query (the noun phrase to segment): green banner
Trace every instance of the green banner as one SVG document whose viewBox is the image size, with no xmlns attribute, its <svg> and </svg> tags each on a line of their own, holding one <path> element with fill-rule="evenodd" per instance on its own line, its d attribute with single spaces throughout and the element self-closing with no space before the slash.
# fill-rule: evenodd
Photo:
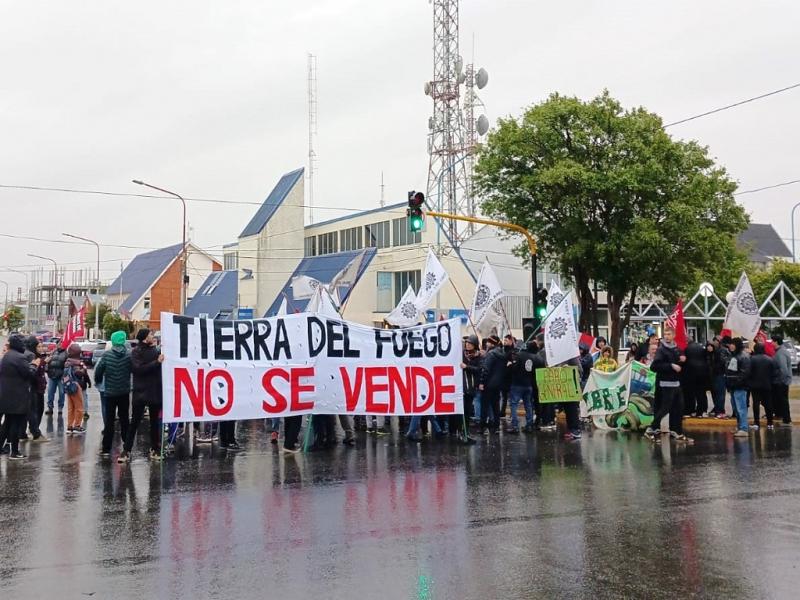
<svg viewBox="0 0 800 600">
<path fill-rule="evenodd" d="M 541 368 L 536 370 L 536 379 L 540 403 L 552 403 L 577 402 L 581 400 L 580 377 L 579 368 L 574 366 Z"/>
<path fill-rule="evenodd" d="M 594 416 L 593 421 L 596 426 L 601 429 L 642 430 L 653 422 L 653 406 L 656 383 L 656 374 L 646 365 L 637 361 L 632 361 L 631 367 L 627 405 L 623 410 L 603 416 Z"/>
</svg>

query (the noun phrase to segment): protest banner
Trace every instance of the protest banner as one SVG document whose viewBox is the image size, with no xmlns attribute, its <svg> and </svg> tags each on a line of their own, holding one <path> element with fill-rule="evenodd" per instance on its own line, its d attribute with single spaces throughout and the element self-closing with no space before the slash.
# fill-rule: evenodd
<svg viewBox="0 0 800 600">
<path fill-rule="evenodd" d="M 536 379 L 540 403 L 577 402 L 581 400 L 580 377 L 578 366 L 565 366 L 563 367 L 553 367 L 536 369 Z"/>
<path fill-rule="evenodd" d="M 581 411 L 581 417 L 595 417 L 611 415 L 622 411 L 627 407 L 630 390 L 631 368 L 633 363 L 627 363 L 620 368 L 612 372 L 604 372 L 592 369 L 582 394 Z"/>
<path fill-rule="evenodd" d="M 306 313 L 252 320 L 214 320 L 162 313 L 163 391 L 163 417 L 165 422 L 236 420 L 272 418 L 306 414 L 359 414 L 404 415 L 458 414 L 463 412 L 463 383 L 460 363 L 462 358 L 460 319 L 454 319 L 403 329 L 376 329 L 318 314 Z"/>
<path fill-rule="evenodd" d="M 628 391 L 625 404 L 620 410 L 603 415 L 595 414 L 592 418 L 593 423 L 598 429 L 612 430 L 643 430 L 652 423 L 654 412 L 654 399 L 656 380 L 656 374 L 646 365 L 637 361 L 633 361 L 613 373 L 605 374 L 612 378 L 626 368 L 629 368 L 628 383 Z M 583 392 L 590 392 L 591 377 Z M 592 371 L 593 376 L 596 371 Z"/>
</svg>

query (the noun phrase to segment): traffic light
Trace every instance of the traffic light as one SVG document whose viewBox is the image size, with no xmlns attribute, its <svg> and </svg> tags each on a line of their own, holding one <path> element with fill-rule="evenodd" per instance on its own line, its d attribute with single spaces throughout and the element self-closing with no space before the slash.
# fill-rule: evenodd
<svg viewBox="0 0 800 600">
<path fill-rule="evenodd" d="M 541 322 L 547 314 L 547 300 L 548 292 L 545 288 L 541 288 L 537 290 L 535 308 L 535 315 Z"/>
<path fill-rule="evenodd" d="M 412 233 L 418 233 L 422 231 L 424 227 L 424 216 L 423 207 L 425 199 L 424 194 L 420 192 L 410 191 L 408 193 L 408 207 L 407 212 L 409 231 Z"/>
</svg>

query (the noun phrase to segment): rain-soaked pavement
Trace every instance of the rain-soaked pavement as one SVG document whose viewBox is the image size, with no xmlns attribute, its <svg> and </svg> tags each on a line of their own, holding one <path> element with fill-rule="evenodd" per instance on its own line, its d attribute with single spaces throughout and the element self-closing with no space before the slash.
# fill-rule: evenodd
<svg viewBox="0 0 800 600">
<path fill-rule="evenodd" d="M 800 462 L 792 456 L 800 435 L 789 430 L 764 431 L 740 441 L 724 430 L 694 432 L 695 446 L 653 445 L 637 436 L 593 433 L 567 444 L 551 433 L 493 438 L 466 449 L 446 441 L 412 444 L 398 438 L 361 435 L 357 448 L 293 456 L 282 456 L 267 442 L 263 422 L 242 424 L 239 437 L 247 450 L 234 456 L 203 446 L 198 459 L 151 463 L 144 457 L 146 436 L 140 436 L 135 460 L 127 467 L 98 458 L 100 420 L 93 395 L 89 435 L 84 438 L 64 437 L 62 420 L 45 420 L 52 442 L 26 445 L 27 462 L 0 461 L 0 598 L 318 598 L 397 599 L 614 598 L 798 598 L 800 544 Z"/>
</svg>

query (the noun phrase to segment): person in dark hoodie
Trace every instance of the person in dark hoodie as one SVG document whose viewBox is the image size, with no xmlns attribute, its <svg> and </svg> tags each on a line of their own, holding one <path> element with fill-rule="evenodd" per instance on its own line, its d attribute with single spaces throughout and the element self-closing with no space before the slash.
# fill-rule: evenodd
<svg viewBox="0 0 800 600">
<path fill-rule="evenodd" d="M 43 435 L 40 428 L 41 421 L 44 413 L 44 397 L 47 387 L 46 365 L 43 353 L 44 347 L 36 336 L 30 336 L 25 339 L 26 352 L 24 356 L 33 364 L 34 360 L 38 359 L 38 364 L 36 368 L 36 378 L 35 382 L 31 387 L 31 409 L 28 418 L 28 427 L 33 438 L 33 441 L 40 442 L 48 441 L 48 438 Z M 23 430 L 23 439 L 28 438 Z"/>
<path fill-rule="evenodd" d="M 462 362 L 464 409 L 464 413 L 460 415 L 450 415 L 449 435 L 457 435 L 459 442 L 466 444 L 473 444 L 476 442 L 469 436 L 466 423 L 471 416 L 473 402 L 479 383 L 481 372 L 481 365 L 482 361 L 479 349 L 479 341 L 477 335 L 471 335 L 465 338 Z"/>
<path fill-rule="evenodd" d="M 774 427 L 773 420 L 772 387 L 776 374 L 777 366 L 774 359 L 766 355 L 764 343 L 756 343 L 750 361 L 750 370 L 748 378 L 748 387 L 751 392 L 754 423 L 749 429 L 757 431 L 759 429 L 760 415 L 760 406 L 764 407 L 767 419 L 767 428 L 771 431 Z"/>
<path fill-rule="evenodd" d="M 0 361 L 0 416 L 3 416 L 3 425 L 0 429 L 0 449 L 4 448 L 6 441 L 9 441 L 11 446 L 9 456 L 10 460 L 20 460 L 26 458 L 19 450 L 19 440 L 25 429 L 26 420 L 30 411 L 31 399 L 31 389 L 36 381 L 36 371 L 42 359 L 36 358 L 30 362 L 25 356 L 25 342 L 24 337 L 18 334 L 13 334 L 8 339 L 8 350 Z"/>
<path fill-rule="evenodd" d="M 506 429 L 506 433 L 519 434 L 519 427 L 517 410 L 519 402 L 523 403 L 526 418 L 525 433 L 533 432 L 534 416 L 532 403 L 533 393 L 533 380 L 535 373 L 536 352 L 538 348 L 535 341 L 531 340 L 513 356 L 510 371 L 511 375 L 510 396 L 510 403 L 511 415 L 510 426 Z"/>
<path fill-rule="evenodd" d="M 684 350 L 686 358 L 681 380 L 684 403 L 684 414 L 698 417 L 702 417 L 708 410 L 707 390 L 708 380 L 706 353 L 704 347 L 692 339 Z"/>
<path fill-rule="evenodd" d="M 645 436 L 652 441 L 660 441 L 660 424 L 663 417 L 669 414 L 670 435 L 677 441 L 690 443 L 694 441 L 683 434 L 682 421 L 683 416 L 680 377 L 683 370 L 686 358 L 680 351 L 674 341 L 675 333 L 674 329 L 665 326 L 664 336 L 650 367 L 656 374 L 656 384 L 660 398 L 659 406 L 655 414 L 652 426 L 646 429 Z"/>
<path fill-rule="evenodd" d="M 735 437 L 748 437 L 748 419 L 747 404 L 748 384 L 751 366 L 750 358 L 744 349 L 744 340 L 738 337 L 731 340 L 729 347 L 731 357 L 726 366 L 726 385 L 732 393 L 737 422 L 737 430 L 734 434 Z"/>
<path fill-rule="evenodd" d="M 483 363 L 479 388 L 481 392 L 480 431 L 485 434 L 498 433 L 500 424 L 500 397 L 506 382 L 509 365 L 509 359 L 505 348 L 500 345 L 500 341 L 496 336 L 492 336 L 488 339 L 496 346 L 486 353 Z M 489 414 L 493 416 L 489 422 Z"/>
<path fill-rule="evenodd" d="M 107 424 L 103 431 L 101 456 L 109 457 L 113 440 L 115 420 L 119 418 L 121 439 L 124 443 L 128 435 L 131 376 L 131 358 L 125 345 L 127 338 L 126 332 L 118 331 L 112 334 L 110 338 L 112 347 L 104 353 L 95 369 L 95 384 L 104 384 L 106 399 L 106 412 Z M 120 463 L 129 462 L 130 457 L 123 449 L 116 461 Z"/>
<path fill-rule="evenodd" d="M 122 457 L 129 458 L 132 450 L 137 431 L 146 410 L 149 414 L 150 440 L 149 456 L 151 460 L 161 460 L 161 446 L 162 428 L 161 421 L 162 399 L 162 364 L 164 357 L 156 345 L 155 339 L 150 329 L 144 328 L 138 331 L 136 338 L 139 343 L 132 351 L 130 356 L 131 372 L 133 376 L 132 408 L 132 416 L 124 443 Z"/>
</svg>

